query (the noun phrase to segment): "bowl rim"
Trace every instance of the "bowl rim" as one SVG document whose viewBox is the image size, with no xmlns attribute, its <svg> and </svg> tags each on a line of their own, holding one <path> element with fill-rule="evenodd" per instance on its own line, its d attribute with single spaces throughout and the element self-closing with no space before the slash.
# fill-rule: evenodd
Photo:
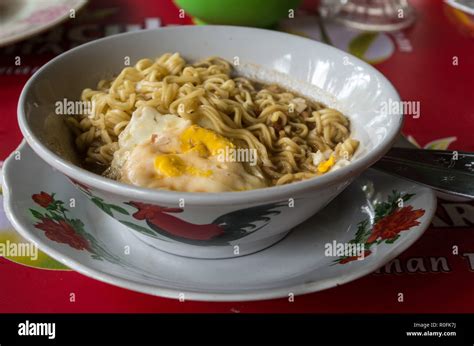
<svg viewBox="0 0 474 346">
<path fill-rule="evenodd" d="M 164 31 L 172 33 L 177 31 L 198 30 L 205 32 L 209 30 L 225 30 L 242 31 L 251 34 L 258 30 L 265 34 L 278 35 L 285 39 L 304 41 L 308 44 L 317 45 L 336 54 L 348 56 L 359 65 L 377 77 L 386 93 L 391 94 L 391 100 L 400 101 L 398 92 L 385 76 L 369 64 L 346 52 L 339 49 L 311 39 L 273 30 L 247 27 L 214 25 L 210 26 L 182 25 L 117 34 L 89 42 L 69 50 L 54 58 L 40 68 L 26 83 L 19 98 L 17 111 L 19 127 L 24 137 L 33 150 L 50 165 L 69 177 L 88 186 L 113 194 L 155 202 L 175 204 L 184 198 L 186 204 L 211 206 L 224 205 L 231 205 L 237 203 L 260 202 L 281 199 L 287 199 L 306 190 L 319 188 L 334 185 L 357 175 L 374 163 L 388 151 L 396 139 L 403 125 L 403 114 L 390 114 L 398 117 L 384 139 L 378 146 L 348 165 L 325 175 L 283 185 L 243 191 L 209 193 L 203 192 L 184 192 L 145 188 L 118 182 L 91 172 L 64 159 L 52 151 L 35 136 L 26 119 L 25 105 L 27 95 L 34 84 L 47 68 L 69 55 L 83 49 L 99 45 L 106 41 L 143 34 L 149 32 Z"/>
</svg>

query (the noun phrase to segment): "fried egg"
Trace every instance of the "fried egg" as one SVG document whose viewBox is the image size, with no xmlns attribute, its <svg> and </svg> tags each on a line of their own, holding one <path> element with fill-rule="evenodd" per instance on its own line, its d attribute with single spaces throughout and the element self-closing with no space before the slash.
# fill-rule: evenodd
<svg viewBox="0 0 474 346">
<path fill-rule="evenodd" d="M 212 130 L 200 126 L 173 114 L 160 114 L 156 109 L 146 106 L 138 109 L 134 112 L 129 123 L 119 136 L 119 149 L 115 152 L 111 167 L 117 174 L 117 180 L 146 188 L 160 188 L 178 191 L 199 192 L 212 192 L 239 191 L 266 187 L 268 182 L 262 177 L 258 177 L 249 173 L 241 162 L 222 162 L 218 154 L 221 150 L 236 148 L 235 144 L 229 139 L 224 137 Z"/>
</svg>

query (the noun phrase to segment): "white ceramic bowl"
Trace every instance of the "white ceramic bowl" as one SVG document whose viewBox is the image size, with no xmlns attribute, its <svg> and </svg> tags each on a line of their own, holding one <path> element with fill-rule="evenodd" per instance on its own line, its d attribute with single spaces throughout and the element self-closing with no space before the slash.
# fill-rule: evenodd
<svg viewBox="0 0 474 346">
<path fill-rule="evenodd" d="M 247 254 L 263 249 L 281 239 L 295 226 L 319 211 L 344 189 L 358 175 L 381 157 L 390 148 L 402 126 L 402 114 L 389 114 L 383 105 L 400 101 L 397 92 L 384 76 L 368 64 L 340 50 L 309 39 L 274 31 L 241 27 L 219 26 L 182 26 L 135 32 L 112 36 L 85 44 L 60 55 L 41 68 L 28 82 L 22 92 L 18 106 L 18 117 L 21 130 L 28 143 L 43 160 L 69 177 L 80 190 L 99 207 L 123 223 L 142 240 L 159 249 L 184 256 L 207 258 L 222 258 Z M 190 60 L 216 55 L 232 61 L 235 56 L 239 58 L 241 72 L 255 78 L 278 82 L 340 110 L 351 119 L 353 137 L 361 141 L 361 147 L 350 165 L 316 178 L 281 186 L 241 192 L 211 193 L 188 193 L 146 189 L 120 183 L 92 173 L 77 166 L 74 162 L 72 139 L 60 116 L 54 114 L 55 102 L 65 99 L 77 101 L 83 88 L 96 86 L 98 80 L 118 73 L 124 66 L 124 58 L 129 57 L 132 63 L 143 57 L 155 57 L 167 52 L 177 51 Z"/>
</svg>

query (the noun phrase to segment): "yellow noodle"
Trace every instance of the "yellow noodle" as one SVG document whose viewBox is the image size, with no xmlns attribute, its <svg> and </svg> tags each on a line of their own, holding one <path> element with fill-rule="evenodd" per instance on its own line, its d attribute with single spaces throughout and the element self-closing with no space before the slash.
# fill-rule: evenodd
<svg viewBox="0 0 474 346">
<path fill-rule="evenodd" d="M 87 162 L 108 166 L 118 148 L 118 137 L 129 122 L 133 113 L 138 107 L 147 106 L 155 107 L 162 114 L 170 113 L 195 122 L 199 119 L 205 119 L 212 130 L 234 141 L 239 146 L 257 150 L 257 168 L 246 168 L 255 173 L 261 172 L 272 184 L 278 185 L 309 178 L 319 174 L 312 158 L 316 152 L 333 153 L 335 159 L 350 159 L 358 147 L 359 141 L 350 138 L 350 122 L 341 112 L 283 89 L 275 85 L 265 85 L 232 74 L 232 65 L 223 59 L 216 57 L 211 57 L 190 65 L 177 53 L 167 53 L 155 59 L 141 59 L 133 66 L 124 68 L 116 78 L 100 80 L 96 89 L 84 89 L 80 100 L 90 102 L 92 106 L 91 114 L 79 114 L 67 120 L 73 129 L 78 150 L 83 153 Z"/>
</svg>

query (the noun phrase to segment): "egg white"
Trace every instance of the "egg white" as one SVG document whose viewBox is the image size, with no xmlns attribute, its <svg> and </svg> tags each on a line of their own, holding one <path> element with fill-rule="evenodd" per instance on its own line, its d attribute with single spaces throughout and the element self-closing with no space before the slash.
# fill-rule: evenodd
<svg viewBox="0 0 474 346">
<path fill-rule="evenodd" d="M 183 152 L 180 139 L 181 134 L 193 124 L 189 121 L 172 114 L 160 114 L 156 109 L 146 106 L 138 109 L 134 112 L 129 123 L 120 135 L 118 140 L 119 148 L 115 153 L 111 166 L 115 172 L 119 172 L 118 177 L 120 181 L 143 187 L 158 188 L 180 191 L 199 192 L 215 192 L 248 190 L 267 186 L 267 182 L 261 177 L 257 177 L 247 172 L 242 163 L 238 162 L 222 162 L 214 155 L 203 157 L 194 151 Z M 155 165 L 156 156 L 171 154 L 178 156 L 184 162 L 202 172 L 212 172 L 207 176 L 194 175 L 185 172 L 178 176 L 167 176 L 158 171 Z"/>
</svg>

